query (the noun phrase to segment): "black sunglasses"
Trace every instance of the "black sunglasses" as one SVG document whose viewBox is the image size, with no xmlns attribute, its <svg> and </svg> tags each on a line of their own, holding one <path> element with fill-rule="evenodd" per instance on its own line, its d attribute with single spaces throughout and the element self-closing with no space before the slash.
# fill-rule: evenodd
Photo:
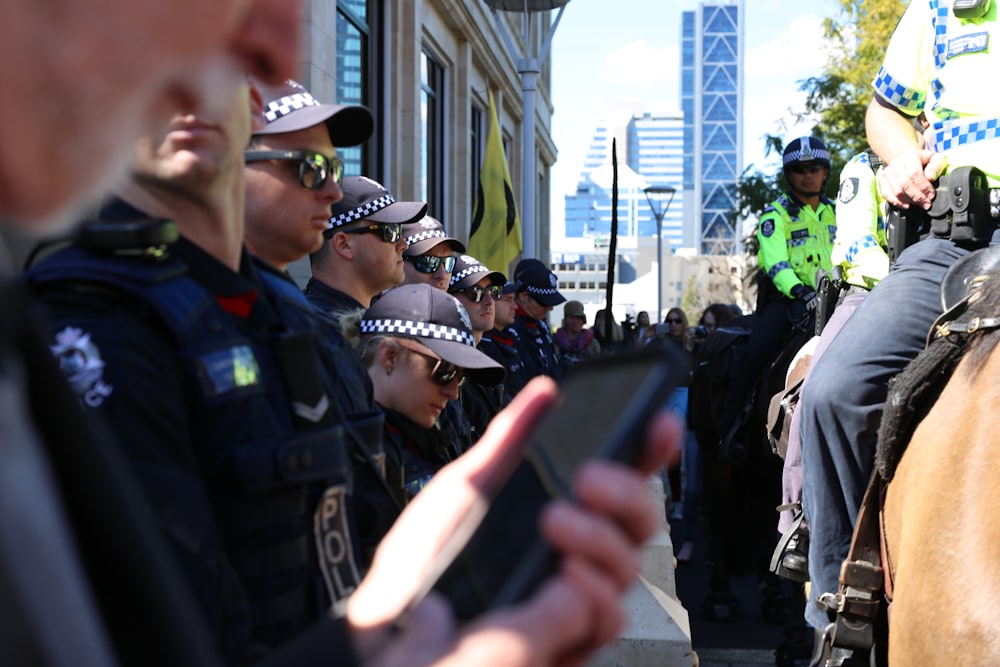
<svg viewBox="0 0 1000 667">
<path fill-rule="evenodd" d="M 307 189 L 314 191 L 319 190 L 325 185 L 328 179 L 332 177 L 335 183 L 340 184 L 344 173 L 344 163 L 337 157 L 328 157 L 320 153 L 305 151 L 279 150 L 244 150 L 245 164 L 264 161 L 298 161 L 298 178 L 301 185 Z"/>
<path fill-rule="evenodd" d="M 496 285 L 485 287 L 474 285 L 467 288 L 455 290 L 455 293 L 462 293 L 466 295 L 472 303 L 481 303 L 486 294 L 490 294 L 495 302 L 500 299 L 502 292 L 502 286 Z"/>
<path fill-rule="evenodd" d="M 404 260 L 411 262 L 416 270 L 422 273 L 429 274 L 435 273 L 443 263 L 445 272 L 450 273 L 453 271 L 456 261 L 456 256 L 439 257 L 432 255 L 424 255 L 408 256 L 404 255 Z"/>
<path fill-rule="evenodd" d="M 413 353 L 435 362 L 430 372 L 430 376 L 433 382 L 442 387 L 447 386 L 453 381 L 457 379 L 459 389 L 466 383 L 467 378 L 464 374 L 464 369 L 442 359 L 431 355 L 419 349 L 415 345 L 411 345 L 406 339 L 396 339 L 396 343 Z"/>
<path fill-rule="evenodd" d="M 796 165 L 789 168 L 790 171 L 796 174 L 803 174 L 807 173 L 812 174 L 818 173 L 825 168 L 819 164 L 810 164 L 808 165 Z"/>
<path fill-rule="evenodd" d="M 383 242 L 388 243 L 398 243 L 402 237 L 402 223 L 378 223 L 359 228 L 348 230 L 342 230 L 348 234 L 364 234 L 369 233 L 378 234 Z M 334 229 L 325 231 L 331 235 L 339 230 Z"/>
<path fill-rule="evenodd" d="M 666 318 L 666 322 L 672 324 L 679 324 L 683 322 L 681 319 L 677 318 Z"/>
</svg>

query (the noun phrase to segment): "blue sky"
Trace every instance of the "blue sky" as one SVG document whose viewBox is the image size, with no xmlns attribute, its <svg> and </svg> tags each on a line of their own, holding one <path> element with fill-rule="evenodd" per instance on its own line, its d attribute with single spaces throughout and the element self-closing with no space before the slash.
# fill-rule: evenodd
<svg viewBox="0 0 1000 667">
<path fill-rule="evenodd" d="M 553 70 L 552 92 L 554 108 L 552 133 L 560 154 L 553 170 L 552 208 L 554 224 L 563 218 L 563 195 L 574 190 L 592 132 L 602 120 L 623 124 L 633 112 L 679 110 L 679 44 L 681 11 L 697 8 L 694 0 L 620 0 L 610 3 L 597 0 L 572 0 L 567 6 L 554 36 L 550 57 Z M 821 20 L 838 12 L 837 0 L 745 0 L 746 21 L 745 40 L 744 162 L 763 166 L 775 158 L 764 158 L 762 136 L 766 133 L 785 135 L 781 121 L 790 119 L 789 108 L 801 108 L 804 95 L 798 91 L 798 82 L 820 72 L 826 60 L 821 34 Z M 623 159 L 624 146 L 619 145 L 619 159 Z"/>
</svg>

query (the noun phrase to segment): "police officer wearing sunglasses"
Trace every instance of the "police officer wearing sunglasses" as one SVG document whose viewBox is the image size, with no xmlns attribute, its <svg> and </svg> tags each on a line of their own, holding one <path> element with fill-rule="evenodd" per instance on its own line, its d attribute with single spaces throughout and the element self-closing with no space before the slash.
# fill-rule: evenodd
<svg viewBox="0 0 1000 667">
<path fill-rule="evenodd" d="M 341 187 L 344 198 L 334 204 L 320 248 L 310 255 L 312 274 L 305 291 L 310 302 L 321 311 L 338 316 L 343 312 L 369 306 L 377 294 L 402 282 L 404 277 L 402 253 L 407 246 L 403 236 L 403 225 L 423 218 L 427 209 L 425 202 L 397 201 L 383 185 L 363 175 L 344 178 Z"/>
<path fill-rule="evenodd" d="M 405 281 L 408 284 L 427 283 L 442 290 L 448 290 L 456 261 L 455 253 L 464 253 L 466 249 L 464 245 L 456 239 L 448 236 L 442 222 L 429 215 L 420 220 L 404 226 L 404 237 L 407 243 L 407 249 L 403 252 Z"/>
<path fill-rule="evenodd" d="M 447 403 L 458 398 L 460 389 L 468 379 L 485 385 L 498 385 L 504 377 L 503 367 L 476 349 L 474 330 L 467 311 L 456 298 L 427 284 L 406 284 L 388 291 L 366 310 L 344 315 L 340 323 L 345 336 L 360 354 L 374 385 L 375 398 L 385 413 L 387 468 L 402 466 L 407 497 L 412 498 L 439 469 L 462 453 L 455 449 L 451 432 L 441 427 L 439 418 Z"/>
<path fill-rule="evenodd" d="M 834 204 L 824 193 L 831 167 L 830 154 L 823 142 L 813 136 L 793 139 L 783 152 L 783 169 L 789 190 L 765 208 L 757 230 L 759 245 L 758 257 L 762 272 L 762 281 L 758 290 L 757 319 L 741 360 L 733 371 L 718 428 L 725 452 L 732 442 L 743 443 L 732 431 L 739 426 L 736 419 L 755 381 L 777 355 L 784 337 L 794 326 L 811 330 L 816 306 L 816 274 L 819 269 L 829 272 L 832 266 L 831 257 L 836 231 Z M 742 452 L 742 447 L 732 446 L 733 452 Z"/>
<path fill-rule="evenodd" d="M 501 272 L 491 270 L 471 255 L 458 255 L 448 291 L 461 302 L 469 314 L 476 343 L 478 349 L 484 333 L 493 329 L 495 325 L 495 307 L 500 298 L 506 279 Z M 469 425 L 472 443 L 478 440 L 492 419 L 504 405 L 504 389 L 502 384 L 485 384 L 471 379 L 461 390 L 459 401 Z"/>
</svg>

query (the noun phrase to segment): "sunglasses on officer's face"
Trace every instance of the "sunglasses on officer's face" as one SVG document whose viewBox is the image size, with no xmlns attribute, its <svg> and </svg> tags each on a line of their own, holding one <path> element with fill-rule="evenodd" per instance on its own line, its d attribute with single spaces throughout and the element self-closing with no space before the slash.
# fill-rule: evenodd
<svg viewBox="0 0 1000 667">
<path fill-rule="evenodd" d="M 456 261 L 456 257 L 452 256 L 442 257 L 431 255 L 403 256 L 404 260 L 410 262 L 418 272 L 429 274 L 435 273 L 443 263 L 445 272 L 450 273 L 453 271 Z"/>
<path fill-rule="evenodd" d="M 297 162 L 299 183 L 306 189 L 314 191 L 321 190 L 331 177 L 338 186 L 342 180 L 344 172 L 344 163 L 337 157 L 328 157 L 320 153 L 308 151 L 276 150 L 248 150 L 244 151 L 245 164 L 266 161 L 284 161 Z"/>
<path fill-rule="evenodd" d="M 370 233 L 378 235 L 382 242 L 395 244 L 399 242 L 402 237 L 402 223 L 378 223 L 354 229 L 348 230 L 341 230 L 348 234 L 366 234 Z M 334 233 L 338 230 L 333 230 Z"/>
<path fill-rule="evenodd" d="M 402 347 L 431 361 L 435 362 L 430 372 L 431 380 L 436 384 L 443 387 L 447 386 L 453 381 L 457 379 L 459 389 L 466 383 L 467 378 L 464 374 L 464 369 L 442 359 L 432 355 L 423 350 L 419 349 L 417 345 L 412 345 L 405 339 L 397 339 L 394 341 Z"/>
<path fill-rule="evenodd" d="M 801 175 L 806 173 L 813 174 L 818 173 L 825 168 L 819 164 L 809 164 L 807 165 L 796 165 L 789 168 L 789 170 L 793 173 Z"/>
<path fill-rule="evenodd" d="M 455 293 L 462 293 L 473 303 L 480 303 L 487 294 L 491 295 L 494 301 L 498 301 L 502 293 L 502 286 L 496 285 L 485 287 L 474 285 L 467 288 L 455 290 Z"/>
</svg>

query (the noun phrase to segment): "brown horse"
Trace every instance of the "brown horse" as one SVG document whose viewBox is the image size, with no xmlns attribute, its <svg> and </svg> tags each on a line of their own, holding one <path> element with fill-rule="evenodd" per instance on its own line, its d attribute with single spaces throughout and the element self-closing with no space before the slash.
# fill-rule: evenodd
<svg viewBox="0 0 1000 667">
<path fill-rule="evenodd" d="M 966 345 L 948 353 L 962 359 L 915 429 L 893 472 L 890 460 L 882 514 L 884 561 L 892 602 L 889 619 L 888 657 L 891 667 L 915 665 L 1000 665 L 1000 492 L 1000 424 L 994 421 L 1000 402 L 1000 351 L 995 347 L 1000 338 L 1000 320 L 986 322 L 1000 316 L 1000 286 L 992 284 L 949 326 L 960 331 L 935 343 L 943 346 Z"/>
</svg>

